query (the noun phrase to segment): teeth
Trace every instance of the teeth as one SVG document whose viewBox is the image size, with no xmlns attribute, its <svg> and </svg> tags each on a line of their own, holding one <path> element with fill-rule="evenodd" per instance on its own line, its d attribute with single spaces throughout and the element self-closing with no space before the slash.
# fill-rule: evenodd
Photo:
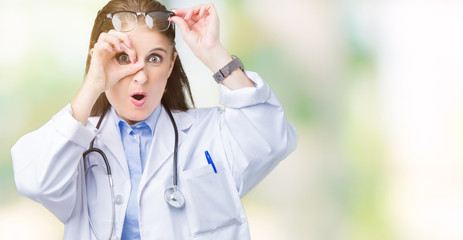
<svg viewBox="0 0 463 240">
<path fill-rule="evenodd" d="M 144 98 L 144 95 L 137 94 L 135 95 L 131 96 L 137 100 L 140 100 Z"/>
</svg>

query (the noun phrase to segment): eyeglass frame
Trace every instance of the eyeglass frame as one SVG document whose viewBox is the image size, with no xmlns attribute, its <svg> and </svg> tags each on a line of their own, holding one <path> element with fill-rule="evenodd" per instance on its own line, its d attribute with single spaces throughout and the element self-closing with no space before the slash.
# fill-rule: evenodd
<svg viewBox="0 0 463 240">
<path fill-rule="evenodd" d="M 126 10 L 122 11 L 118 11 L 110 13 L 108 13 L 105 17 L 103 21 L 100 25 L 97 32 L 97 37 L 100 33 L 101 27 L 102 27 L 106 20 L 107 18 L 112 19 L 115 14 L 123 12 L 132 13 L 136 15 L 137 16 L 136 20 L 138 25 L 138 16 L 143 15 L 143 16 L 146 20 L 146 16 L 148 13 L 155 12 L 164 12 L 168 14 L 169 16 L 169 18 L 176 15 L 175 14 L 175 13 L 171 11 L 163 10 L 152 10 L 142 13 L 144 12 L 125 11 Z M 161 32 L 167 31 L 170 27 L 171 22 L 170 21 L 168 27 L 164 30 L 160 31 L 156 30 L 150 28 L 151 30 Z M 173 24 L 174 31 L 175 33 L 175 24 Z M 127 32 L 131 31 L 134 29 L 132 29 L 128 31 L 124 31 Z M 146 21 L 145 19 L 145 23 L 146 25 Z M 114 23 L 113 26 L 114 28 Z"/>
</svg>

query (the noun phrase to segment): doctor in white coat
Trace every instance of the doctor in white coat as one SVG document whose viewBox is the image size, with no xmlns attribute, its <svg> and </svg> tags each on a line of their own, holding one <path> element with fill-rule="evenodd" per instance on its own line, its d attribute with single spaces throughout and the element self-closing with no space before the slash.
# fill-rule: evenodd
<svg viewBox="0 0 463 240">
<path fill-rule="evenodd" d="M 295 149 L 297 144 L 296 130 L 286 119 L 281 105 L 267 84 L 258 74 L 242 70 L 240 62 L 230 56 L 219 41 L 219 20 L 212 4 L 167 11 L 163 5 L 153 0 L 112 0 L 98 13 L 92 32 L 85 80 L 74 99 L 40 128 L 22 137 L 11 149 L 17 191 L 48 208 L 65 226 L 64 239 L 249 239 L 248 223 L 240 199 L 263 179 L 275 166 Z M 214 73 L 214 77 L 220 84 L 220 101 L 225 108 L 194 109 L 188 102 L 192 102 L 189 85 L 176 52 L 174 38 L 174 22 L 180 30 L 183 38 L 195 55 Z M 108 177 L 108 169 L 101 155 L 93 153 L 83 157 L 93 139 L 93 147 L 100 149 L 106 155 L 112 178 Z M 165 192 L 175 184 L 181 196 L 171 196 Z M 170 108 L 178 130 L 177 141 L 173 123 L 169 116 Z M 182 202 L 175 206 L 168 204 L 173 200 Z M 142 134 L 136 129 L 145 129 Z M 97 122 L 101 119 L 101 125 L 97 127 Z M 173 161 L 177 154 L 177 164 Z"/>
</svg>

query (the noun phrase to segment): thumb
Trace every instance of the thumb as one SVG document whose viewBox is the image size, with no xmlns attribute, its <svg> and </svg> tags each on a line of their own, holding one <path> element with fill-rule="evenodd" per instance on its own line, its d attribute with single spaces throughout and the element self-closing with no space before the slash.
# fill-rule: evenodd
<svg viewBox="0 0 463 240">
<path fill-rule="evenodd" d="M 176 24 L 179 28 L 181 32 L 183 37 L 185 37 L 191 30 L 187 23 L 186 22 L 183 18 L 176 16 L 174 16 L 170 18 L 172 22 Z"/>
<path fill-rule="evenodd" d="M 119 69 L 118 74 L 120 76 L 123 78 L 130 75 L 134 74 L 141 70 L 144 66 L 144 65 L 143 61 L 138 61 L 134 64 L 131 64 L 124 66 L 123 67 Z"/>
</svg>

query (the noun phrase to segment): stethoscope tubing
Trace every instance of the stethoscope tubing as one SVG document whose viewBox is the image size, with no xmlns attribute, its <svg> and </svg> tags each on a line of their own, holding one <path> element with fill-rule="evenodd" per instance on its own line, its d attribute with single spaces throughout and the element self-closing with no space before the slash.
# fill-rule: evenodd
<svg viewBox="0 0 463 240">
<path fill-rule="evenodd" d="M 93 152 L 99 153 L 102 157 L 106 166 L 108 180 L 109 188 L 110 186 L 111 197 L 110 202 L 111 200 L 111 211 L 112 209 L 111 218 L 111 226 L 110 235 L 108 239 L 111 239 L 114 233 L 115 213 L 114 190 L 114 186 L 112 176 L 111 168 L 108 160 L 105 154 L 101 149 L 97 148 L 94 147 L 94 145 L 95 137 L 91 142 L 88 150 L 86 150 L 83 154 L 85 174 L 85 179 L 86 185 L 88 170 L 97 165 L 89 166 L 87 169 L 85 159 L 87 155 Z M 93 222 L 89 214 L 89 221 L 91 229 L 96 238 L 99 240 L 101 239 L 96 230 Z M 107 111 L 105 111 L 101 116 L 97 124 L 96 128 L 99 129 L 100 126 Z"/>
<path fill-rule="evenodd" d="M 176 123 L 174 118 L 170 110 L 167 106 L 164 106 L 173 126 L 175 134 L 175 142 L 173 155 L 173 191 L 170 196 L 170 199 L 166 198 L 166 202 L 171 206 L 177 208 L 183 207 L 184 203 L 184 198 L 182 193 L 177 189 L 178 179 L 178 173 L 177 175 L 178 167 L 178 131 Z M 111 228 L 110 235 L 108 239 L 111 239 L 114 234 L 115 212 L 114 191 L 114 187 L 110 164 L 104 152 L 101 149 L 93 147 L 96 136 L 91 142 L 88 149 L 83 154 L 85 174 L 85 181 L 87 185 L 87 174 L 89 169 L 97 165 L 90 166 L 87 168 L 85 159 L 87 155 L 93 152 L 99 153 L 102 157 L 106 166 L 108 181 L 111 193 L 112 216 L 111 217 Z M 101 239 L 96 231 L 92 220 L 89 214 L 89 220 L 90 226 L 94 235 L 99 240 Z M 103 120 L 105 115 L 109 109 L 109 107 L 100 117 L 98 122 L 96 128 L 99 129 Z M 167 192 L 171 187 L 165 190 Z"/>
<path fill-rule="evenodd" d="M 114 195 L 114 186 L 112 176 L 113 175 L 109 174 L 107 175 L 108 179 L 108 184 L 110 189 L 111 197 L 110 202 L 111 200 L 111 211 L 112 209 L 111 218 L 111 224 L 110 237 L 107 239 L 111 239 L 114 233 L 115 212 Z M 88 217 L 91 228 L 92 231 L 96 238 L 99 240 L 101 239 L 95 229 L 94 224 L 90 216 Z M 87 178 L 88 170 L 89 170 L 95 166 L 98 166 L 96 165 L 91 165 L 85 172 L 85 182 Z"/>
<path fill-rule="evenodd" d="M 173 184 L 176 191 L 177 185 L 177 178 L 178 180 L 177 172 L 177 168 L 178 162 L 177 164 L 178 158 L 177 159 L 178 153 L 178 131 L 176 123 L 171 112 L 169 108 L 165 107 L 170 119 L 174 129 L 175 135 L 175 141 L 174 150 L 173 155 L 174 153 L 173 159 L 174 163 L 173 164 Z"/>
</svg>

